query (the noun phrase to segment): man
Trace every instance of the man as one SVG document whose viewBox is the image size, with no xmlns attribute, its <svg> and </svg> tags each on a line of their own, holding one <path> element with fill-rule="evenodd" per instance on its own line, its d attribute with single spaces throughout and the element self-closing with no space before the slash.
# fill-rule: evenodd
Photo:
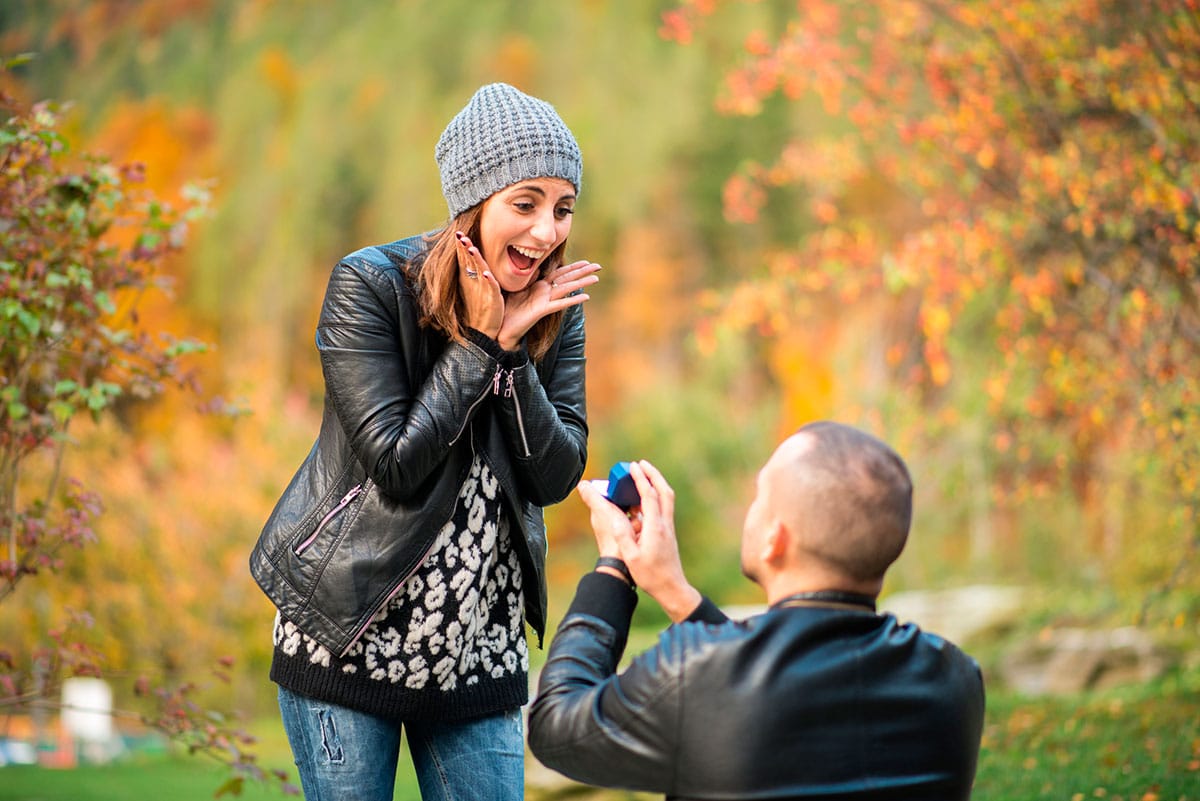
<svg viewBox="0 0 1200 801">
<path fill-rule="evenodd" d="M 912 486 L 905 463 L 886 444 L 852 427 L 821 421 L 802 428 L 781 444 L 757 476 L 756 496 L 745 517 L 741 554 L 743 573 L 763 588 L 770 609 L 745 621 L 731 621 L 687 582 L 680 564 L 673 520 L 674 492 L 660 473 L 646 461 L 630 465 L 642 506 L 627 516 L 588 481 L 577 488 L 588 508 L 601 557 L 595 572 L 585 575 L 551 646 L 530 715 L 530 747 L 543 764 L 581 782 L 665 794 L 672 799 L 968 799 L 979 749 L 984 709 L 984 683 L 977 663 L 947 641 L 874 611 L 885 573 L 903 549 L 911 520 Z M 674 622 L 651 648 L 616 675 L 636 598 L 633 581 L 660 604 Z"/>
</svg>

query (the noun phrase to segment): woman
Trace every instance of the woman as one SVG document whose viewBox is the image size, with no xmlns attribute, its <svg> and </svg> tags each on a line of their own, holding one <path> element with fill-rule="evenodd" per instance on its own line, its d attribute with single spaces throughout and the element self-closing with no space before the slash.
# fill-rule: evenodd
<svg viewBox="0 0 1200 801">
<path fill-rule="evenodd" d="M 542 639 L 546 618 L 544 507 L 565 498 L 580 479 L 586 460 L 583 302 L 600 266 L 583 260 L 563 265 L 563 253 L 581 183 L 582 162 L 576 141 L 553 107 L 504 83 L 481 87 L 442 133 L 435 154 L 452 222 L 442 231 L 356 251 L 333 268 L 315 335 L 325 377 L 325 412 L 317 442 L 277 504 L 251 557 L 251 572 L 277 607 L 271 677 L 278 685 L 281 711 L 307 799 L 392 799 L 402 726 L 406 733 L 424 799 L 515 799 L 524 797 L 522 707 L 528 696 L 525 620 Z"/>
</svg>

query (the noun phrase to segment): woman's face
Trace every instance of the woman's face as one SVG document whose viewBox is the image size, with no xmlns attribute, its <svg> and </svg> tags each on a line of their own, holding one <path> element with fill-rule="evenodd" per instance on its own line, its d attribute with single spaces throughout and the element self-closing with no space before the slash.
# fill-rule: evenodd
<svg viewBox="0 0 1200 801">
<path fill-rule="evenodd" d="M 518 292 L 526 288 L 539 277 L 541 267 L 549 255 L 565 241 L 570 231 L 576 195 L 574 186 L 568 181 L 558 178 L 536 178 L 519 182 L 497 192 L 484 201 L 479 224 L 479 248 L 488 266 L 505 292 Z"/>
</svg>

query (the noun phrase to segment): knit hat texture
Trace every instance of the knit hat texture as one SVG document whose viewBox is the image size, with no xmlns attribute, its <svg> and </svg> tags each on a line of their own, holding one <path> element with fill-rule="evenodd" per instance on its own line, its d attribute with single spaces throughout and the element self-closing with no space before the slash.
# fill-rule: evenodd
<svg viewBox="0 0 1200 801">
<path fill-rule="evenodd" d="M 581 187 L 582 157 L 576 140 L 553 106 L 503 83 L 494 83 L 480 88 L 444 130 L 435 149 L 435 158 L 439 167 L 443 192 L 452 218 L 504 188 L 529 178 L 556 177 L 569 181 L 578 193 Z"/>
</svg>

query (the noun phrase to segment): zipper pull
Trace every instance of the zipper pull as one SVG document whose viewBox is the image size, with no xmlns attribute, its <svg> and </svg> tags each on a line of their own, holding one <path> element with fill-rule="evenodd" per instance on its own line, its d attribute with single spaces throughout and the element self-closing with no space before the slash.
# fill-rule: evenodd
<svg viewBox="0 0 1200 801">
<path fill-rule="evenodd" d="M 493 395 L 500 395 L 500 385 L 503 372 L 503 368 L 498 365 L 493 380 Z"/>
<path fill-rule="evenodd" d="M 509 370 L 504 395 L 504 397 L 512 397 L 514 389 L 514 370 Z"/>
</svg>

